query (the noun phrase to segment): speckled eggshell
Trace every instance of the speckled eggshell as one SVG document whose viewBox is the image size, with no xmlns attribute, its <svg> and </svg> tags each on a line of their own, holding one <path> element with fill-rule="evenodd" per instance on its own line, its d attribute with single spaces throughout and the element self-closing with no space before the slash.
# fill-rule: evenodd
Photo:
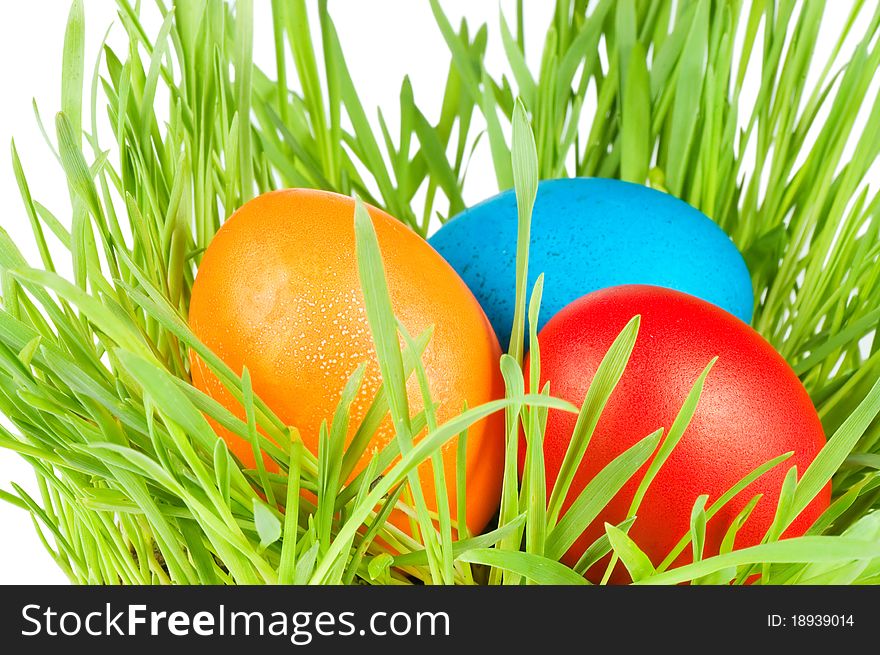
<svg viewBox="0 0 880 655">
<path fill-rule="evenodd" d="M 308 189 L 286 189 L 263 194 L 240 207 L 216 234 L 204 255 L 192 291 L 189 321 L 195 335 L 237 374 L 247 366 L 255 392 L 285 424 L 297 428 L 305 446 L 317 454 L 322 422 L 332 422 L 342 390 L 360 364 L 367 364 L 360 390 L 350 408 L 346 443 L 350 442 L 372 404 L 382 380 L 360 286 L 354 228 L 354 199 L 336 194 Z M 465 404 L 474 407 L 502 396 L 505 390 L 498 365 L 501 349 L 477 300 L 453 270 L 422 238 L 385 212 L 369 207 L 382 256 L 385 275 L 394 313 L 413 337 L 433 327 L 432 337 L 422 355 L 438 425 L 460 414 Z M 477 534 L 493 515 L 499 500 L 504 443 L 504 414 L 495 414 L 473 425 L 468 433 L 466 473 L 468 494 L 466 517 L 469 529 Z M 195 352 L 192 356 L 192 382 L 243 420 L 247 416 L 242 406 Z M 385 415 L 350 475 L 356 475 L 397 435 L 389 415 Z M 214 427 L 233 453 L 249 468 L 256 464 L 250 442 L 215 422 Z M 455 481 L 457 473 L 457 443 L 453 439 L 441 449 L 451 506 L 456 511 Z M 429 509 L 436 509 L 432 462 L 428 459 L 418 468 Z M 414 414 L 424 406 L 417 376 L 412 374 L 407 383 L 409 410 Z M 392 521 L 406 529 L 408 517 L 392 513 Z"/>
<path fill-rule="evenodd" d="M 541 272 L 545 274 L 541 311 L 541 327 L 565 305 L 591 291 L 623 284 L 648 284 L 680 290 L 718 305 L 748 323 L 752 318 L 753 294 L 749 273 L 743 258 L 728 236 L 711 220 L 696 209 L 671 195 L 636 184 L 603 178 L 572 178 L 541 181 L 532 217 L 529 263 L 529 290 Z M 510 189 L 455 216 L 433 235 L 429 242 L 458 272 L 483 306 L 504 348 L 509 341 L 514 312 L 517 212 L 514 192 Z"/>
</svg>

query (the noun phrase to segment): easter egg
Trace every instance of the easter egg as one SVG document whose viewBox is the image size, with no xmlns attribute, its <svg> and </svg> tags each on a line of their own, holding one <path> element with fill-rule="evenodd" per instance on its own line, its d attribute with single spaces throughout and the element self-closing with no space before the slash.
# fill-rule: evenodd
<svg viewBox="0 0 880 655">
<path fill-rule="evenodd" d="M 748 323 L 752 317 L 753 293 L 749 273 L 742 256 L 727 235 L 710 219 L 678 198 L 644 186 L 610 179 L 591 178 L 543 180 L 539 185 L 532 217 L 529 253 L 529 290 L 540 273 L 545 274 L 540 327 L 567 304 L 591 291 L 622 284 L 648 284 L 681 290 L 718 305 Z M 429 239 L 432 246 L 453 266 L 483 306 L 503 346 L 508 344 L 514 315 L 517 212 L 515 193 L 511 190 L 492 197 L 452 218 Z"/>
<path fill-rule="evenodd" d="M 704 556 L 718 554 L 720 544 L 735 517 L 756 494 L 764 494 L 734 540 L 737 549 L 758 544 L 772 523 L 785 473 L 794 464 L 800 477 L 826 442 L 823 429 L 810 397 L 789 365 L 755 330 L 722 309 L 690 295 L 660 287 L 629 285 L 596 291 L 572 303 L 551 319 L 539 334 L 541 384 L 549 380 L 551 393 L 580 406 L 600 363 L 615 338 L 633 316 L 640 315 L 640 328 L 630 359 L 599 420 L 563 505 L 563 515 L 586 484 L 616 456 L 659 428 L 670 428 L 695 381 L 713 357 L 719 357 L 708 373 L 696 410 L 686 430 L 644 496 L 629 534 L 657 566 L 689 530 L 691 511 L 699 495 L 708 494 L 707 507 L 755 468 L 784 453 L 793 452 L 793 456 L 752 482 L 707 523 Z M 647 462 L 623 487 L 562 558 L 572 566 L 589 545 L 604 534 L 605 522 L 616 525 L 625 520 L 638 486 L 648 468 Z M 577 416 L 550 409 L 544 443 L 548 496 L 558 475 Z M 802 535 L 830 503 L 830 483 L 815 497 L 784 533 L 786 537 Z M 592 580 L 600 579 L 607 564 L 607 558 L 587 572 Z M 624 583 L 628 578 L 625 569 L 618 565 L 611 580 Z M 676 559 L 675 566 L 691 561 L 690 547 Z"/>
<path fill-rule="evenodd" d="M 255 393 L 287 424 L 298 428 L 305 445 L 316 454 L 322 420 L 330 423 L 344 385 L 362 362 L 367 363 L 364 381 L 351 410 L 346 444 L 350 441 L 375 397 L 381 378 L 359 281 L 354 232 L 354 201 L 346 196 L 314 190 L 292 189 L 267 193 L 244 204 L 219 230 L 205 252 L 192 291 L 188 322 L 196 336 L 238 374 L 247 366 Z M 387 282 L 395 314 L 413 337 L 433 326 L 433 334 L 422 358 L 435 405 L 438 424 L 460 414 L 465 403 L 471 408 L 504 395 L 498 364 L 500 347 L 487 319 L 471 292 L 450 266 L 419 236 L 381 210 L 369 208 L 383 257 Z M 467 525 L 475 534 L 484 527 L 499 503 L 503 450 L 503 416 L 495 414 L 469 428 L 466 457 Z M 199 357 L 192 354 L 192 383 L 243 419 L 245 411 Z M 387 415 L 352 473 L 352 478 L 396 435 Z M 443 446 L 442 455 L 452 514 L 456 516 L 456 439 Z M 256 465 L 250 443 L 216 424 L 214 428 L 246 467 Z M 429 509 L 436 509 L 431 460 L 420 465 L 419 472 Z M 412 374 L 407 387 L 411 415 L 424 408 L 416 374 Z"/>
</svg>

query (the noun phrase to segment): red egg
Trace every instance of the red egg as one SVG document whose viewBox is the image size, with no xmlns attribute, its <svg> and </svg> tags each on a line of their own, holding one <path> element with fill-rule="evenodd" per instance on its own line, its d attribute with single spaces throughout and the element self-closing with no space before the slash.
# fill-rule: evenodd
<svg viewBox="0 0 880 655">
<path fill-rule="evenodd" d="M 826 442 L 818 414 L 796 374 L 770 344 L 740 319 L 696 297 L 659 287 L 631 285 L 596 291 L 570 304 L 549 321 L 539 335 L 542 386 L 549 379 L 551 393 L 580 406 L 599 365 L 615 338 L 634 315 L 642 316 L 637 340 L 620 382 L 608 400 L 564 504 L 563 514 L 590 480 L 615 457 L 658 428 L 669 429 L 697 378 L 713 357 L 719 358 L 709 373 L 695 413 L 686 431 L 648 490 L 629 534 L 657 566 L 689 530 L 691 509 L 699 496 L 708 493 L 709 505 L 755 468 L 780 454 L 794 451 L 793 456 L 749 485 L 707 523 L 704 556 L 717 554 L 722 540 L 732 521 L 754 495 L 764 494 L 736 537 L 738 549 L 759 543 L 773 520 L 781 486 L 787 470 L 795 464 L 800 477 Z M 564 556 L 563 561 L 573 566 L 585 549 L 604 533 L 604 523 L 618 524 L 625 519 L 637 488 L 646 471 L 647 463 L 619 492 Z M 550 410 L 544 444 L 548 496 L 557 477 L 575 425 L 576 415 Z M 783 537 L 801 536 L 830 503 L 829 484 L 792 523 Z M 600 579 L 607 565 L 607 558 L 588 571 L 589 579 Z M 620 583 L 630 579 L 620 564 L 610 580 Z M 689 562 L 691 558 L 690 547 L 679 556 L 673 567 Z M 520 467 L 525 448 L 520 446 Z"/>
</svg>

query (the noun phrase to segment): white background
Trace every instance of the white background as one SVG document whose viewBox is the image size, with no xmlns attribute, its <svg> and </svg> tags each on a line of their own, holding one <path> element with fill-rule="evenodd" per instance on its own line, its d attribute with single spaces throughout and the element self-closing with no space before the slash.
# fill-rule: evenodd
<svg viewBox="0 0 880 655">
<path fill-rule="evenodd" d="M 69 220 L 68 195 L 63 175 L 36 127 L 31 100 L 36 100 L 48 130 L 60 105 L 60 65 L 68 4 L 63 0 L 29 0 L 4 4 L 4 17 L 0 24 L 0 87 L 3 99 L 0 105 L 0 222 L 33 264 L 40 261 L 12 173 L 7 145 L 14 138 L 34 196 L 64 221 Z M 329 3 L 350 68 L 368 111 L 380 104 L 391 123 L 395 123 L 400 81 L 406 73 L 411 76 L 417 102 L 433 121 L 440 103 L 449 60 L 448 51 L 435 24 L 428 3 L 409 0 L 335 0 Z M 36 537 L 28 514 L 0 501 L 0 584 L 38 584 L 66 582 Z M 506 70 L 498 29 L 498 1 L 446 0 L 443 5 L 454 26 L 465 15 L 474 31 L 479 24 L 488 23 L 490 32 L 487 65 L 492 73 Z M 101 39 L 116 17 L 114 0 L 86 0 L 86 76 L 90 77 Z M 543 36 L 553 5 L 549 0 L 531 0 L 526 4 L 527 50 L 533 69 L 537 68 Z M 496 191 L 488 148 L 482 147 L 471 164 L 465 199 L 470 204 Z M 275 68 L 268 0 L 256 0 L 255 59 L 268 72 Z M 830 2 L 817 60 L 823 65 L 852 3 L 844 0 Z M 14 454 L 0 450 L 0 487 L 9 491 L 12 480 L 33 490 L 31 469 Z M 145 0 L 144 24 L 151 37 L 158 31 L 159 22 L 150 0 Z M 115 24 L 107 41 L 120 52 L 125 41 L 123 28 Z M 511 1 L 499 2 L 512 26 L 515 22 Z M 754 84 L 744 95 L 754 94 Z"/>
</svg>

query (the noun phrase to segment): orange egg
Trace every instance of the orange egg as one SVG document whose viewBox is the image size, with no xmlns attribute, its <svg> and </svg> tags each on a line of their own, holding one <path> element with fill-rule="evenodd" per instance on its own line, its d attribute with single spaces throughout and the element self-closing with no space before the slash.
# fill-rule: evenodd
<svg viewBox="0 0 880 655">
<path fill-rule="evenodd" d="M 205 252 L 192 291 L 189 319 L 194 334 L 238 374 L 247 366 L 254 390 L 285 423 L 298 428 L 306 446 L 316 454 L 321 421 L 330 423 L 344 385 L 360 363 L 368 362 L 363 385 L 352 406 L 347 444 L 372 402 L 381 379 L 359 282 L 354 235 L 354 200 L 337 194 L 313 190 L 291 189 L 267 193 L 246 203 L 222 226 Z M 395 314 L 414 338 L 432 325 L 434 331 L 423 358 L 439 424 L 461 413 L 465 401 L 470 408 L 504 395 L 498 364 L 500 347 L 483 311 L 459 276 L 422 238 L 384 212 L 369 207 L 383 258 L 388 286 Z M 499 503 L 503 454 L 503 417 L 498 412 L 470 428 L 468 433 L 466 467 L 467 495 L 466 522 L 471 533 L 482 531 Z M 194 385 L 244 419 L 244 409 L 194 353 L 191 373 Z M 452 439 L 441 449 L 453 517 L 456 509 L 455 481 L 457 440 Z M 352 473 L 352 477 L 365 467 L 372 455 L 396 437 L 388 415 Z M 245 466 L 255 466 L 250 443 L 215 424 L 214 428 Z M 437 509 L 430 459 L 418 469 L 429 508 Z M 408 398 L 412 415 L 424 408 L 415 373 L 408 379 Z"/>
</svg>

